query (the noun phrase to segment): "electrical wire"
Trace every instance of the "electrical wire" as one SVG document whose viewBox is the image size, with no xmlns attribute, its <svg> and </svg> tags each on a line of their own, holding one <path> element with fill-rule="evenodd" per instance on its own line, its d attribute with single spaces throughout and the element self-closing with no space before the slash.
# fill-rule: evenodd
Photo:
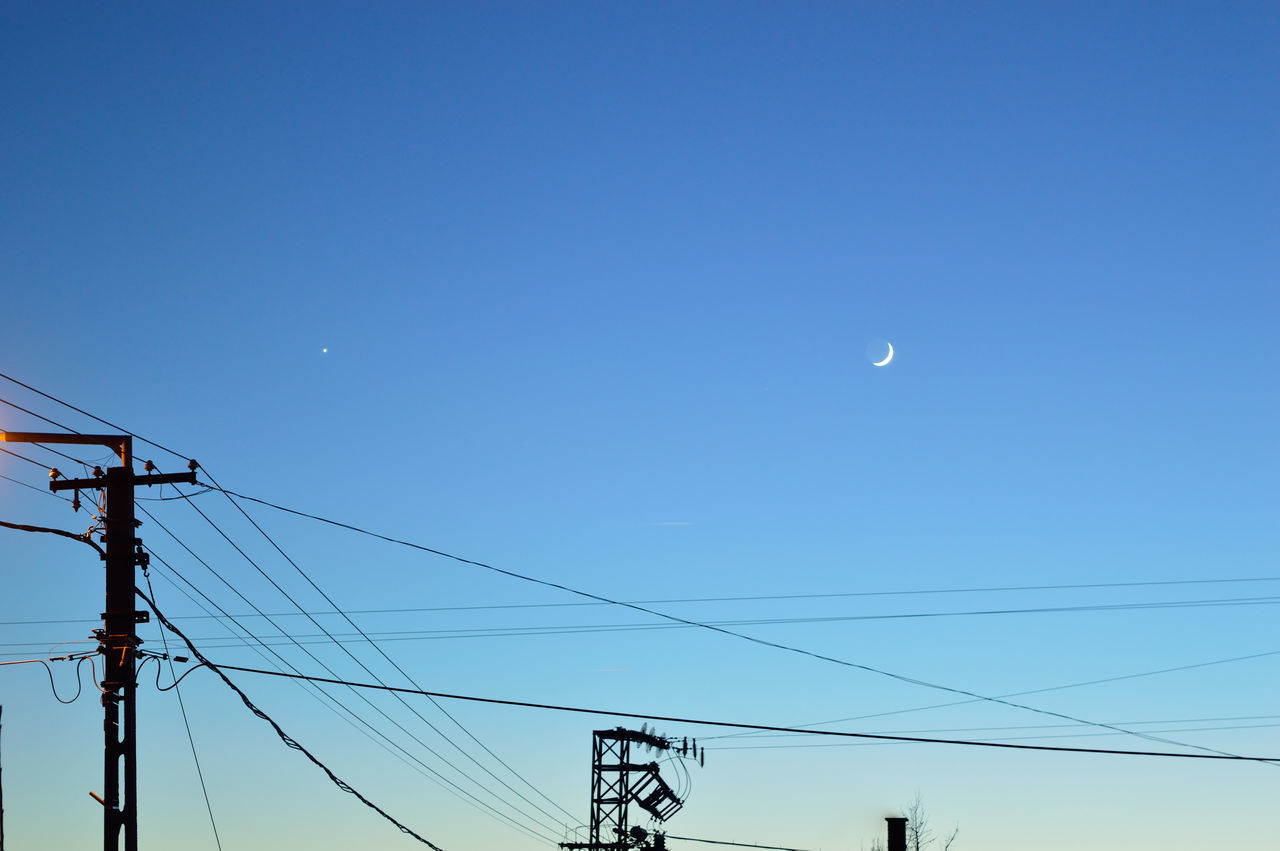
<svg viewBox="0 0 1280 851">
<path fill-rule="evenodd" d="M 882 745 L 897 745 L 903 742 L 891 741 L 887 742 L 823 742 L 815 744 L 804 744 L 738 745 L 716 747 L 716 751 L 743 750 L 771 750 Z M 986 742 L 1009 742 L 1031 740 L 1051 740 L 1091 738 L 1122 735 L 1107 731 L 1089 733 L 1068 733 L 1010 736 L 995 738 L 985 738 L 980 741 Z M 1254 725 L 1237 725 L 1185 728 L 1176 728 L 1153 731 L 1167 733 L 1196 732 L 1213 732 L 1243 730 L 1275 729 L 1279 724 L 1256 724 Z"/>
<path fill-rule="evenodd" d="M 1280 655 L 1280 651 L 1265 651 L 1263 652 L 1153 670 L 1046 687 L 999 695 L 1004 698 L 1017 697 L 1109 683 L 1230 663 Z M 795 726 L 801 727 L 815 726 L 864 720 L 979 703 L 978 699 L 970 699 L 867 714 L 836 719 L 828 719 Z M 748 733 L 707 737 L 708 740 L 749 736 L 753 734 Z"/>
<path fill-rule="evenodd" d="M 227 494 L 227 499 L 295 570 L 387 662 L 415 688 L 422 688 L 411 675 L 406 671 L 346 613 L 336 603 L 232 497 Z M 469 729 L 437 702 L 431 700 L 432 705 L 495 761 L 534 792 L 563 813 L 573 822 L 574 816 L 535 786 L 485 744 Z M 400 696 L 396 695 L 398 701 L 475 765 L 517 797 L 555 822 L 559 819 L 515 789 L 429 721 Z M 370 675 L 380 682 L 384 681 L 344 646 L 348 656 Z M 332 639 L 332 635 L 312 616 L 309 620 Z M 214 484 L 214 489 L 222 491 L 213 475 L 201 467 Z M 302 612 L 306 610 L 285 593 L 286 598 Z"/>
<path fill-rule="evenodd" d="M 65 497 L 47 490 L 31 485 L 27 483 L 0 473 L 0 478 L 41 493 L 44 493 L 66 502 L 72 502 L 71 498 Z"/>
<path fill-rule="evenodd" d="M 210 489 L 205 489 L 195 493 L 171 497 L 135 497 L 136 501 L 155 502 L 178 501 L 202 496 L 213 491 Z"/>
<path fill-rule="evenodd" d="M 163 628 L 160 632 L 165 656 L 169 662 L 170 672 L 176 677 L 171 687 L 175 692 L 183 719 L 189 742 L 195 766 L 210 820 L 216 846 L 221 851 L 222 847 L 204 776 L 202 770 L 182 695 L 178 687 L 181 680 L 177 678 L 169 652 L 166 632 Z M 149 573 L 145 568 L 143 572 L 152 600 L 155 595 L 150 579 Z"/>
<path fill-rule="evenodd" d="M 703 843 L 762 849 L 770 849 L 773 851 L 805 851 L 802 849 L 797 849 L 779 846 L 773 846 L 717 840 L 701 839 L 665 834 L 667 839 Z"/>
<path fill-rule="evenodd" d="M 455 783 L 392 740 L 360 716 L 328 695 L 333 700 L 369 729 L 426 771 L 438 781 L 516 829 L 527 832 L 527 827 Z M 145 507 L 139 506 L 139 510 L 207 569 L 233 593 L 267 620 L 271 625 L 315 662 L 336 678 L 336 673 L 302 644 L 292 640 L 290 634 L 266 615 L 207 562 L 196 554 Z M 351 692 L 387 721 L 451 769 L 506 806 L 528 819 L 527 815 L 464 772 L 433 748 L 394 719 L 360 692 L 350 688 Z M 197 511 L 239 552 L 256 567 L 258 566 L 197 507 Z M 297 672 L 297 668 L 271 650 L 286 667 Z M 535 836 L 542 841 L 550 841 L 544 836 Z M 544 830 L 548 827 L 539 823 Z"/>
<path fill-rule="evenodd" d="M 305 515 L 317 520 L 405 546 L 411 547 L 529 582 L 561 590 L 601 602 L 627 607 L 677 622 L 700 627 L 761 645 L 876 674 L 907 683 L 963 695 L 978 700 L 986 701 L 1125 733 L 1150 740 L 1178 746 L 1194 747 L 1225 757 L 1236 756 L 1200 746 L 1188 745 L 1088 721 L 1065 714 L 1039 708 L 895 673 L 864 664 L 762 639 L 708 624 L 700 623 L 636 605 L 614 600 L 559 584 L 525 575 L 409 542 L 391 538 L 346 524 L 313 515 Z M 27 385 L 1 372 L 0 377 L 24 387 L 45 397 L 180 458 L 181 454 L 127 431 L 62 400 Z"/>
<path fill-rule="evenodd" d="M 32 464 L 46 470 L 51 469 L 46 465 L 45 465 L 40 462 L 25 456 L 17 452 L 4 447 L 0 447 L 0 452 L 2 452 L 9 455 Z"/>
<path fill-rule="evenodd" d="M 397 827 L 401 832 L 414 838 L 436 851 L 444 850 L 400 822 L 345 782 L 301 744 L 287 734 L 270 716 L 254 705 L 244 692 L 231 681 L 219 667 L 209 662 L 181 631 L 165 618 L 152 599 L 139 589 L 135 588 L 135 592 L 146 602 L 164 627 L 183 640 L 194 657 L 211 670 L 234 692 L 254 715 L 267 722 L 287 746 L 300 752 L 310 761 L 323 770 L 335 785 L 349 793 Z"/>
<path fill-rule="evenodd" d="M 402 747 L 399 753 L 389 745 L 390 740 L 370 725 L 361 717 L 324 690 L 321 686 L 300 680 L 290 680 L 306 694 L 316 700 L 326 709 L 386 752 L 446 791 L 473 806 L 477 805 L 448 783 L 430 772 L 428 768 L 414 762 Z M 218 604 L 189 582 L 185 576 L 151 549 L 146 547 L 154 561 L 151 569 L 156 569 L 156 563 L 164 567 L 164 571 L 156 571 L 196 605 L 208 613 L 208 609 L 189 592 L 166 575 L 166 571 L 171 573 L 211 605 L 225 613 Z M 283 670 L 258 646 L 241 637 L 244 644 L 279 670 Z M 251 637 L 258 638 L 236 621 L 234 617 L 228 615 L 223 619 L 219 619 L 233 636 L 240 637 L 225 622 L 230 621 Z M 294 670 L 293 666 L 272 650 L 274 656 Z M 181 679 L 203 666 L 199 665 L 188 669 Z"/>
<path fill-rule="evenodd" d="M 218 667 L 225 670 L 288 678 L 300 677 L 311 681 L 347 685 L 357 688 L 381 691 L 397 691 L 401 693 L 488 704 L 605 716 L 661 721 L 673 723 L 841 738 L 881 740 L 888 741 L 1059 752 L 1253 762 L 1274 764 L 1280 761 L 1280 757 L 1248 756 L 1215 752 L 1205 753 L 1190 753 L 1027 745 L 972 740 L 892 735 L 883 733 L 855 732 L 756 724 L 622 711 L 597 709 L 483 697 L 414 689 L 296 674 L 225 664 Z M 1096 723 L 1080 722 L 1088 726 L 1103 726 Z M 1118 729 L 1118 734 L 1131 732 Z"/>
<path fill-rule="evenodd" d="M 1010 725 L 894 730 L 880 731 L 895 734 L 956 733 L 1075 729 L 1080 725 L 1058 724 L 1042 724 L 1040 725 Z M 1119 721 L 1114 723 L 1133 726 L 1146 725 L 1191 724 L 1230 721 L 1256 721 L 1261 720 L 1274 721 L 1280 718 L 1277 714 L 1262 715 L 1203 717 L 1202 718 Z M 1198 728 L 1208 730 L 1260 728 L 1280 725 L 1270 723 L 1258 725 L 1240 725 L 1225 727 Z M 782 739 L 797 738 L 794 734 L 787 733 L 771 734 L 757 734 L 753 740 L 768 739 Z M 1116 735 L 1111 732 L 1088 735 Z M 724 737 L 703 737 L 705 741 Z M 731 748 L 718 746 L 716 750 L 726 750 Z"/>
<path fill-rule="evenodd" d="M 290 640 L 312 645 L 331 644 L 364 643 L 375 637 L 382 642 L 472 638 L 519 637 L 687 629 L 687 625 L 660 622 L 640 624 L 588 624 L 509 627 L 483 627 L 416 630 L 372 631 L 349 633 L 290 634 Z M 710 621 L 703 623 L 716 626 L 763 625 L 783 625 L 905 618 L 921 618 L 951 615 L 959 616 L 995 614 L 1092 611 L 1105 611 L 1123 607 L 1102 605 L 1094 607 L 1042 608 L 990 611 L 841 616 L 813 618 L 786 618 Z M 1280 604 L 1280 598 L 1239 598 L 1232 600 L 1177 601 L 1165 603 L 1137 603 L 1131 607 L 1139 609 L 1212 607 Z M 0 622 L 0 625 L 69 623 L 75 621 L 32 621 L 28 622 Z M 0 647 L 37 645 L 41 642 L 28 642 L 21 644 L 0 643 Z M 214 638 L 197 638 L 202 642 L 219 640 Z M 1270 651 L 1261 655 L 1271 655 L 1280 651 Z M 220 649 L 206 644 L 211 649 Z"/>
<path fill-rule="evenodd" d="M 460 556 L 412 542 L 388 536 L 338 521 L 265 503 L 271 507 L 381 540 L 443 557 L 461 563 L 477 567 L 526 582 L 559 590 L 599 602 L 627 608 L 688 626 L 697 627 L 759 645 L 882 676 L 909 684 L 960 695 L 979 701 L 989 702 L 1048 716 L 1121 732 L 1151 741 L 1182 747 L 1191 747 L 1226 757 L 1236 756 L 1212 748 L 1178 742 L 1133 731 L 1129 731 L 1062 713 L 937 683 L 813 651 L 764 639 L 710 624 L 692 620 L 633 603 L 628 603 Z M 201 485 L 223 490 L 214 479 L 213 485 Z"/>
<path fill-rule="evenodd" d="M 0 378 L 3 378 L 21 386 L 44 397 L 63 405 L 89 417 L 117 431 L 120 431 L 125 433 L 136 439 L 160 449 L 180 458 L 185 458 L 181 454 L 174 451 L 164 446 L 149 440 L 133 433 L 105 420 L 79 408 L 64 401 L 41 391 L 15 379 L 10 376 L 0 373 Z M 402 727 L 402 726 L 395 722 L 379 710 L 374 706 L 375 710 L 379 711 L 381 714 L 398 727 L 412 738 L 419 742 L 419 744 L 435 755 L 440 759 L 447 765 L 448 765 L 456 771 L 459 770 L 454 766 L 446 759 L 442 757 L 419 739 L 418 739 Z M 477 803 L 478 803 L 487 808 L 493 811 L 495 815 L 496 815 L 512 824 L 516 828 L 521 830 L 527 832 L 527 829 L 522 825 L 520 823 L 510 819 L 506 816 L 493 809 L 490 805 L 478 800 L 480 799 L 475 799 Z M 61 425 L 51 420 L 41 417 L 47 422 L 49 422 L 60 427 L 64 428 L 73 433 L 79 433 L 72 429 Z M 464 790 L 458 789 L 458 791 L 470 797 L 475 798 L 472 795 Z M 38 462 L 33 461 L 22 456 L 17 456 L 23 458 L 23 460 L 27 460 L 34 464 L 38 464 Z M 441 734 L 444 738 L 456 747 L 458 746 L 450 740 L 449 740 L 447 736 L 443 736 L 443 734 Z M 487 793 L 492 795 L 494 794 L 491 790 L 485 789 Z M 462 776 L 467 777 L 467 775 L 463 772 L 459 771 Z M 484 789 L 483 784 L 477 784 L 480 788 Z M 232 543 L 228 537 L 228 540 L 234 547 L 235 545 L 233 541 Z M 472 782 L 477 782 L 472 778 L 468 777 Z M 513 807 L 518 813 L 519 808 Z M 500 800 L 501 800 L 500 796 L 494 796 Z M 537 837 L 544 840 L 545 840 L 545 837 Z M 494 756 L 490 750 L 491 755 L 492 755 L 496 758 L 496 754 Z M 511 805 L 507 802 L 504 802 L 509 806 Z M 423 768 L 427 768 L 424 763 Z M 17 455 L 17 453 L 13 453 L 9 453 L 12 454 Z M 481 745 L 477 739 L 477 743 Z M 443 781 L 443 777 L 439 778 Z M 216 523 L 214 528 L 217 528 Z M 473 740 L 476 737 L 472 736 Z M 470 757 L 469 753 L 466 755 Z M 194 503 L 190 503 L 193 505 L 194 507 Z M 309 652 L 308 655 L 312 655 Z M 187 501 L 190 502 L 189 498 Z M 288 597 L 287 593 L 285 596 Z M 7 449 L 3 451 L 8 451 Z M 462 726 L 459 724 L 460 728 Z M 511 769 L 508 767 L 509 771 Z M 449 781 L 444 781 L 446 783 Z M 450 783 L 449 785 L 454 785 Z M 429 722 L 427 722 L 429 725 L 430 726 Z M 199 510 L 197 507 L 197 511 Z M 306 652 L 305 650 L 304 648 L 304 652 Z M 318 659 L 315 661 L 319 661 Z M 455 719 L 455 723 L 457 723 L 456 721 Z M 39 465 L 42 466 L 44 465 Z M 283 629 L 282 632 L 283 634 Z M 523 781 L 526 782 L 528 781 Z M 524 796 L 519 796 L 522 797 Z M 251 561 L 252 564 L 252 560 Z M 536 805 L 535 806 L 536 809 Z"/>
<path fill-rule="evenodd" d="M 168 453 L 184 461 L 188 458 L 162 445 L 127 430 L 65 401 L 35 388 L 4 373 L 0 373 L 0 378 L 24 388 L 109 427 L 119 433 L 127 435 L 139 441 Z M 45 421 L 63 428 L 72 433 L 80 433 L 73 429 L 42 417 Z"/>
<path fill-rule="evenodd" d="M 105 551 L 87 534 L 77 534 L 58 529 L 24 524 L 19 524 L 0 520 L 0 527 L 22 531 L 53 534 L 86 544 L 92 547 L 104 558 L 106 557 Z"/>
<path fill-rule="evenodd" d="M 68 427 L 8 400 L 0 398 L 0 402 L 6 405 L 36 418 L 44 422 L 71 432 Z"/>
<path fill-rule="evenodd" d="M 176 676 L 176 672 L 173 672 L 171 666 L 171 673 L 174 673 L 173 682 L 167 686 L 160 686 L 160 677 L 163 672 L 159 658 L 154 656 L 147 656 L 139 663 L 136 674 L 139 678 L 145 664 L 150 661 L 155 661 L 157 666 L 155 682 L 157 692 L 164 692 L 175 689 L 180 683 L 184 679 L 202 666 L 196 665 L 189 668 L 180 676 Z"/>
<path fill-rule="evenodd" d="M 51 689 L 55 698 L 59 703 L 66 704 L 74 703 L 81 695 L 83 684 L 80 674 L 80 668 L 87 657 L 82 657 L 77 660 L 75 671 L 77 686 L 76 694 L 69 699 L 63 700 L 58 692 L 51 668 L 44 659 L 30 659 L 0 662 L 1 666 L 37 663 L 44 667 L 49 678 Z"/>
<path fill-rule="evenodd" d="M 1003 704 L 1011 707 L 1083 723 L 1089 722 L 1064 714 L 1038 708 L 914 678 L 866 665 L 761 639 L 708 624 L 702 624 L 632 604 L 614 600 L 461 557 L 413 543 L 392 538 L 346 524 L 260 501 L 271 507 L 402 545 L 411 547 L 527 581 L 562 590 L 603 603 L 625 606 L 688 625 L 701 627 L 755 643 L 892 678 L 903 682 L 964 695 L 973 699 Z M 0 377 L 117 430 L 180 458 L 185 458 L 182 454 L 126 430 L 73 405 L 0 372 Z M 1183 745 L 1162 739 L 1152 739 L 1167 744 Z M 1144 738 L 1152 738 L 1130 731 L 1123 731 Z"/>
<path fill-rule="evenodd" d="M 1038 607 L 931 612 L 913 612 L 867 615 L 773 618 L 705 621 L 717 625 L 765 625 L 870 620 L 1051 613 L 1068 613 L 1140 609 L 1188 608 L 1280 604 L 1280 596 L 1152 601 L 1140 601 L 1116 604 L 1099 603 L 1076 606 Z M 521 604 L 359 609 L 348 609 L 345 614 L 408 614 L 494 610 L 512 610 L 569 607 L 605 606 L 601 603 L 563 603 L 559 604 Z M 534 627 L 491 628 L 495 631 L 528 630 L 508 633 L 514 635 L 532 635 L 542 631 L 617 631 L 688 628 L 688 625 L 659 622 L 644 624 L 583 624 Z M 481 632 L 486 630 L 439 630 L 375 632 L 369 634 L 384 636 L 415 634 Z M 305 612 L 270 612 L 271 617 L 325 616 L 343 613 L 335 610 L 317 610 Z M 737 599 L 762 600 L 789 599 L 789 594 L 771 597 L 685 599 L 666 602 L 730 601 Z M 0 625 L 64 624 L 78 622 L 70 619 L 51 619 L 26 621 L 0 622 Z M 189 615 L 178 617 L 177 621 L 187 621 L 215 615 Z M 662 601 L 629 601 L 636 603 L 650 603 Z M 242 614 L 238 617 L 254 617 L 254 614 Z M 164 500 L 182 499 L 175 496 Z"/>
</svg>

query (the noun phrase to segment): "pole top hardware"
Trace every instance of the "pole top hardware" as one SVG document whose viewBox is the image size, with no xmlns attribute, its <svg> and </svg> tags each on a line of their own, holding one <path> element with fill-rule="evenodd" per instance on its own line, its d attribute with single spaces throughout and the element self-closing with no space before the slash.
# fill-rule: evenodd
<svg viewBox="0 0 1280 851">
<path fill-rule="evenodd" d="M 127 435 L 104 435 L 24 432 L 7 431 L 0 434 L 0 442 L 44 443 L 83 445 L 104 445 L 114 450 L 126 468 L 132 465 L 132 437 Z"/>
</svg>

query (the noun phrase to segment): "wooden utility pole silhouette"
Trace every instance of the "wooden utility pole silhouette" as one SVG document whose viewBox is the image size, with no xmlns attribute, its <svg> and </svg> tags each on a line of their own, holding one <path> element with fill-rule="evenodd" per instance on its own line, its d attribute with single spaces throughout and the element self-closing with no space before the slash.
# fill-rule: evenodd
<svg viewBox="0 0 1280 851">
<path fill-rule="evenodd" d="M 194 461 L 190 463 L 191 472 L 175 474 L 155 474 L 149 461 L 146 475 L 135 475 L 132 466 L 132 440 L 130 436 L 11 432 L 0 435 L 3 441 L 46 444 L 103 445 L 114 450 L 122 462 L 120 467 L 94 468 L 94 478 L 65 480 L 56 470 L 51 470 L 51 491 L 75 490 L 77 508 L 80 490 L 106 490 L 105 542 L 106 602 L 102 629 L 94 631 L 103 658 L 102 701 L 105 710 L 104 733 L 104 796 L 89 793 L 104 806 L 104 851 L 118 851 L 122 828 L 125 839 L 125 851 L 137 851 L 136 750 L 136 669 L 138 640 L 136 624 L 149 621 L 149 612 L 135 609 L 135 566 L 148 564 L 148 558 L 136 536 L 134 489 L 137 484 L 195 483 Z"/>
</svg>

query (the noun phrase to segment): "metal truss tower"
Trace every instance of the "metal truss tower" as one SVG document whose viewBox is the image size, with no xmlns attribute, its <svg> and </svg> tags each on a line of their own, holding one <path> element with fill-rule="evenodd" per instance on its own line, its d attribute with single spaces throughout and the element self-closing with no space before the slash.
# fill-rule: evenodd
<svg viewBox="0 0 1280 851">
<path fill-rule="evenodd" d="M 638 763 L 633 761 L 632 745 L 643 746 L 661 752 L 673 748 L 674 741 L 644 730 L 635 731 L 620 728 L 594 731 L 593 740 L 591 815 L 589 841 L 585 843 L 568 842 L 559 844 L 561 848 L 583 851 L 622 851 L 643 846 L 648 834 L 642 829 L 628 827 L 628 806 L 634 802 L 658 821 L 664 821 L 680 809 L 684 802 L 660 776 L 657 762 Z M 687 744 L 677 750 L 687 754 Z"/>
</svg>

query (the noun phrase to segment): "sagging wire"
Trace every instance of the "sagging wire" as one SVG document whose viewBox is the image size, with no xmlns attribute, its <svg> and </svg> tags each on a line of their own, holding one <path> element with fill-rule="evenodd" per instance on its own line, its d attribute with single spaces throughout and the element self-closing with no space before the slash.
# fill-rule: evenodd
<svg viewBox="0 0 1280 851">
<path fill-rule="evenodd" d="M 84 543 L 94 548 L 104 560 L 107 554 L 104 549 L 91 539 L 91 531 L 81 534 L 74 533 L 63 530 L 45 527 L 14 523 L 0 520 L 0 527 L 10 528 L 21 531 L 46 533 L 53 534 Z"/>
<path fill-rule="evenodd" d="M 89 655 L 69 655 L 60 657 L 51 657 L 47 660 L 43 659 L 31 659 L 0 662 L 0 666 L 27 664 L 39 664 L 44 667 L 49 678 L 52 694 L 58 702 L 67 705 L 75 702 L 83 692 L 83 681 L 80 674 L 81 667 L 85 661 L 89 661 L 91 665 L 91 671 L 96 686 L 96 670 L 93 665 L 93 658 Z M 77 685 L 76 694 L 69 699 L 64 699 L 59 695 L 52 671 L 48 661 L 72 661 L 76 661 L 75 674 Z M 91 652 L 96 654 L 96 650 Z"/>
<path fill-rule="evenodd" d="M 291 737 L 269 716 L 255 705 L 240 688 L 233 683 L 220 668 L 205 658 L 195 646 L 156 606 L 153 600 L 140 589 L 135 587 L 135 593 L 146 602 L 163 627 L 182 639 L 193 656 L 217 675 L 241 700 L 252 713 L 270 725 L 284 744 L 290 748 L 298 751 L 323 771 L 337 787 L 349 793 L 397 827 L 403 833 L 416 839 L 435 851 L 444 851 L 440 847 L 418 834 L 386 812 L 344 781 L 302 745 Z"/>
<path fill-rule="evenodd" d="M 486 810 L 515 829 L 526 833 L 536 839 L 547 842 L 546 837 L 538 834 L 513 817 L 503 812 L 429 765 L 419 757 L 407 750 L 365 719 L 321 689 L 321 693 L 373 733 L 417 766 L 420 773 L 458 797 Z M 411 731 L 398 722 L 364 694 L 348 686 L 348 690 L 382 717 L 447 766 L 525 818 L 530 818 L 528 814 L 511 805 L 461 770 Z M 161 529 L 167 533 L 195 559 L 281 633 L 283 637 L 290 638 L 290 634 L 259 609 L 240 591 L 180 539 L 146 508 L 140 506 L 139 510 Z M 335 676 L 335 672 L 301 643 L 294 639 L 293 643 L 324 669 Z M 275 651 L 270 651 L 279 661 L 296 672 L 299 670 Z M 237 549 L 237 545 L 223 533 L 223 537 Z M 215 529 L 221 530 L 210 520 Z M 204 514 L 196 506 L 197 513 Z M 166 565 L 174 573 L 172 566 Z"/>
<path fill-rule="evenodd" d="M 137 668 L 136 676 L 139 680 L 144 666 L 148 661 L 156 660 L 157 670 L 155 678 L 156 691 L 165 692 L 173 689 L 190 674 L 204 667 L 200 663 L 189 668 L 180 676 L 174 675 L 173 681 L 167 686 L 160 686 L 160 678 L 164 668 L 160 664 L 160 660 L 182 663 L 189 661 L 187 657 L 179 656 L 170 657 L 168 653 L 160 654 L 154 654 L 146 653 Z M 139 651 L 140 656 L 146 651 Z"/>
<path fill-rule="evenodd" d="M 396 693 L 396 700 L 478 768 L 510 792 L 549 819 L 550 823 L 539 820 L 466 773 L 399 724 L 391 719 L 378 706 L 373 708 L 447 765 L 506 806 L 544 828 L 555 832 L 559 823 L 557 817 L 531 800 L 500 777 Z M 360 634 L 363 639 L 412 684 L 418 686 L 411 676 L 387 654 L 385 650 L 359 627 L 240 505 L 231 496 L 226 497 L 231 503 L 299 574 Z M 275 588 L 346 654 L 367 673 L 382 682 L 381 678 L 347 647 L 338 641 L 256 562 L 193 502 L 192 507 Z M 571 818 L 571 814 L 526 779 L 481 741 L 465 726 L 434 699 L 429 699 L 433 706 L 438 710 L 500 765 L 523 783 Z M 223 490 L 211 474 L 193 460 L 189 465 L 203 470 L 214 483 L 203 487 Z M 489 804 L 483 805 L 497 813 Z M 501 818 L 511 820 L 507 816 L 500 814 Z"/>
<path fill-rule="evenodd" d="M 170 674 L 176 676 L 170 689 L 175 689 L 194 761 L 217 847 L 221 851 L 221 842 L 203 774 L 181 692 L 177 688 L 182 679 L 177 677 L 173 667 L 174 657 L 170 656 L 165 630 L 161 629 L 160 633 L 164 650 L 164 658 L 169 664 Z M 147 567 L 144 565 L 142 571 L 152 598 L 155 596 Z M 159 689 L 160 662 L 157 658 L 157 688 L 162 691 L 169 689 Z M 186 657 L 177 657 L 177 661 L 186 661 Z M 193 668 L 184 673 L 184 677 L 196 668 Z"/>
</svg>

